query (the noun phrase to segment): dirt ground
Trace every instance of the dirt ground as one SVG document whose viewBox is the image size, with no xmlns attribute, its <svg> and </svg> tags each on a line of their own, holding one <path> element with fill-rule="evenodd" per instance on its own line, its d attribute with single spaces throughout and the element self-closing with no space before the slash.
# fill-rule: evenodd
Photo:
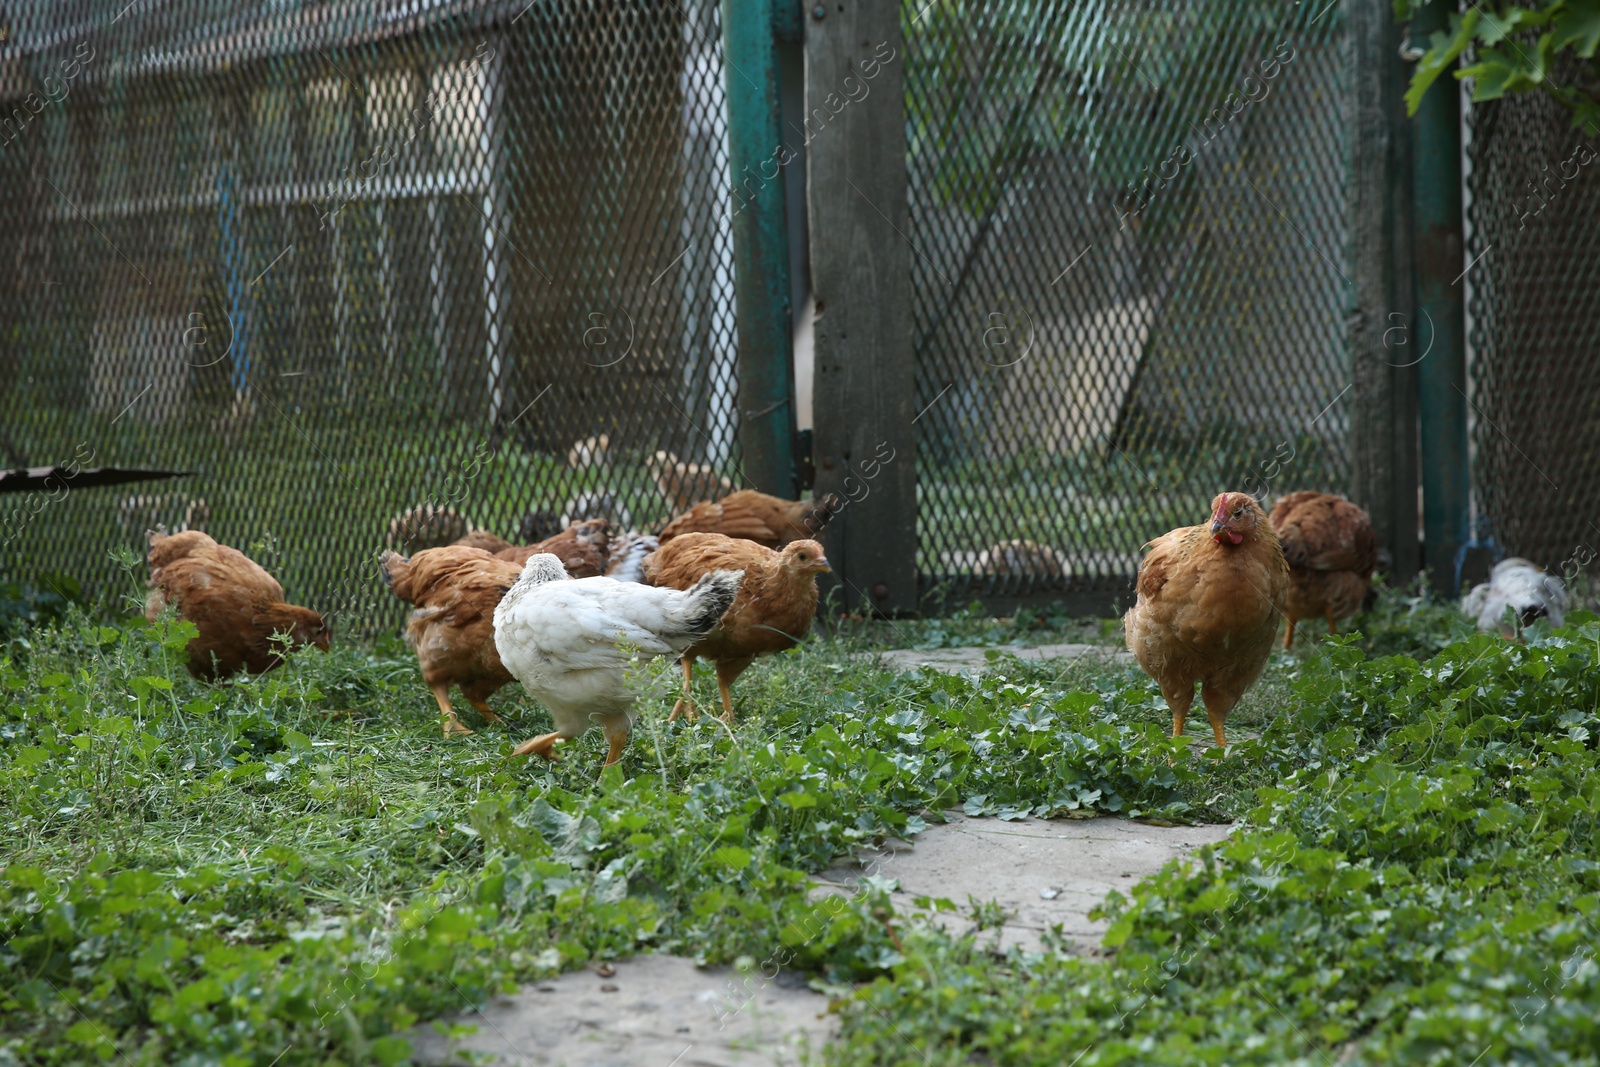
<svg viewBox="0 0 1600 1067">
<path fill-rule="evenodd" d="M 786 1067 L 804 1062 L 805 1049 L 817 1050 L 836 1033 L 837 1017 L 827 1014 L 828 999 L 808 988 L 802 976 L 780 971 L 773 980 L 727 968 L 699 969 L 686 958 L 652 955 L 614 964 L 614 973 L 577 972 L 531 986 L 449 1021 L 476 1027 L 476 1034 L 453 1042 L 427 1026 L 412 1034 L 417 1063 L 436 1064 L 473 1062 L 513 1067 Z M 1227 826 L 1159 827 L 1118 819 L 1000 821 L 951 813 L 947 824 L 930 826 L 911 843 L 894 841 L 827 870 L 817 878 L 818 892 L 845 892 L 862 877 L 895 879 L 897 903 L 921 895 L 951 899 L 961 910 L 937 918 L 954 931 L 974 926 L 968 900 L 997 902 L 1004 923 L 983 933 L 1001 949 L 1014 943 L 1037 949 L 1048 926 L 1059 923 L 1079 952 L 1096 954 L 1106 923 L 1089 920 L 1088 913 L 1112 888 L 1124 891 L 1171 859 L 1228 836 Z"/>
</svg>

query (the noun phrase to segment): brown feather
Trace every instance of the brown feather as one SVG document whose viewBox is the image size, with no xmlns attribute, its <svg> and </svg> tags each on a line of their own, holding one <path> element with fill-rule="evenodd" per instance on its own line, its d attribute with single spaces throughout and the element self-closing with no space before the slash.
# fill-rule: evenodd
<svg viewBox="0 0 1600 1067">
<path fill-rule="evenodd" d="M 811 628 L 818 602 L 816 574 L 827 566 L 822 547 L 813 540 L 793 540 L 780 552 L 750 541 L 713 533 L 684 533 L 665 544 L 645 560 L 645 577 L 648 584 L 686 590 L 704 575 L 719 570 L 744 570 L 739 593 L 717 628 L 685 652 L 683 659 L 689 663 L 700 657 L 717 663 L 719 679 L 728 685 L 758 656 L 794 648 Z"/>
<path fill-rule="evenodd" d="M 842 505 L 833 493 L 819 501 L 792 501 L 751 490 L 739 490 L 718 501 L 701 502 L 675 518 L 662 529 L 659 536 L 663 544 L 681 535 L 696 532 L 721 534 L 725 536 L 750 540 L 769 548 L 779 548 L 792 541 L 815 538 Z"/>
<path fill-rule="evenodd" d="M 513 679 L 500 660 L 493 633 L 493 613 L 501 598 L 520 575 L 521 565 L 496 558 L 479 548 L 451 546 L 420 551 L 408 559 L 388 552 L 379 559 L 394 595 L 415 607 L 407 626 L 407 641 L 415 648 L 426 684 L 460 685 L 469 699 L 477 705 Z"/>
<path fill-rule="evenodd" d="M 1213 514 L 1239 515 L 1229 528 L 1242 536 L 1238 544 L 1217 541 L 1209 524 L 1176 529 L 1151 542 L 1136 579 L 1137 602 L 1125 615 L 1126 643 L 1143 669 L 1158 682 L 1177 719 L 1188 712 L 1197 682 L 1204 684 L 1206 706 L 1216 729 L 1264 668 L 1277 634 L 1288 587 L 1288 571 L 1279 542 L 1259 505 L 1244 493 L 1220 495 L 1213 503 Z"/>
<path fill-rule="evenodd" d="M 589 519 L 572 526 L 550 538 L 532 545 L 507 547 L 493 553 L 497 558 L 514 563 L 521 567 L 533 554 L 550 553 L 560 558 L 569 575 L 575 579 L 603 575 L 606 570 L 612 533 L 609 523 L 603 519 Z"/>
<path fill-rule="evenodd" d="M 282 586 L 270 574 L 238 550 L 219 544 L 203 532 L 193 530 L 173 535 L 149 533 L 150 590 L 146 604 L 146 618 L 154 620 L 168 603 L 201 632 L 187 645 L 189 673 L 202 680 L 226 677 L 242 669 L 260 675 L 282 663 L 282 642 L 274 642 L 274 634 L 288 633 L 294 646 L 313 644 L 325 650 L 329 643 L 328 627 L 322 617 L 311 609 L 285 603 Z"/>
<path fill-rule="evenodd" d="M 1290 567 L 1290 587 L 1285 609 L 1291 623 L 1310 618 L 1325 618 L 1332 622 L 1356 614 L 1366 594 L 1377 559 L 1377 539 L 1367 512 L 1340 496 L 1310 491 L 1296 491 L 1278 498 L 1269 518 L 1282 543 L 1285 557 Z"/>
</svg>

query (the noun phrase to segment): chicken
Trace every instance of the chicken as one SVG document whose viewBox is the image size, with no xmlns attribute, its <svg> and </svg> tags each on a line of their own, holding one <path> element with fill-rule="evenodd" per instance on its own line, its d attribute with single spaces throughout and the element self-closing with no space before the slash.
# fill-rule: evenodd
<svg viewBox="0 0 1600 1067">
<path fill-rule="evenodd" d="M 590 519 L 579 523 L 550 538 L 533 545 L 508 547 L 495 553 L 496 557 L 521 566 L 535 554 L 548 553 L 558 556 L 566 567 L 570 576 L 576 578 L 599 576 L 605 573 L 611 536 L 610 524 L 603 519 Z"/>
<path fill-rule="evenodd" d="M 607 575 L 620 581 L 644 582 L 643 564 L 646 558 L 660 547 L 659 539 L 655 536 L 632 532 L 613 537 L 608 549 Z"/>
<path fill-rule="evenodd" d="M 979 554 L 976 561 L 976 571 L 984 575 L 1037 577 L 1057 581 L 1065 577 L 1066 569 L 1053 548 L 1029 540 L 1015 539 L 1000 542 Z"/>
<path fill-rule="evenodd" d="M 149 530 L 165 531 L 173 528 L 177 532 L 195 530 L 204 531 L 210 519 L 209 505 L 202 499 L 191 499 L 178 494 L 132 495 L 119 501 L 116 507 L 119 524 L 129 543 L 145 543 Z M 176 511 L 181 505 L 184 509 L 180 520 Z"/>
<path fill-rule="evenodd" d="M 518 537 L 525 544 L 535 543 L 556 535 L 572 524 L 562 522 L 560 517 L 547 509 L 532 509 L 524 515 L 519 524 Z"/>
<path fill-rule="evenodd" d="M 569 466 L 579 469 L 591 466 L 605 466 L 609 458 L 609 435 L 601 434 L 583 439 L 577 442 L 569 449 L 568 460 Z"/>
<path fill-rule="evenodd" d="M 448 545 L 467 535 L 475 526 L 452 507 L 423 503 L 391 519 L 387 536 L 388 548 L 407 554 L 423 549 Z"/>
<path fill-rule="evenodd" d="M 791 501 L 750 490 L 739 490 L 716 502 L 701 502 L 671 520 L 659 533 L 663 545 L 681 535 L 692 533 L 711 533 L 750 540 L 769 548 L 779 548 L 792 541 L 815 538 L 842 506 L 841 498 L 831 493 L 819 501 Z"/>
<path fill-rule="evenodd" d="M 1288 619 L 1284 648 L 1291 648 L 1297 620 L 1325 617 L 1330 634 L 1336 632 L 1336 620 L 1353 616 L 1362 606 L 1377 559 L 1377 541 L 1369 516 L 1363 509 L 1340 496 L 1309 491 L 1287 493 L 1275 502 L 1268 519 L 1279 538 L 1291 576 L 1285 611 Z"/>
<path fill-rule="evenodd" d="M 487 706 L 488 697 L 513 679 L 501 662 L 493 637 L 492 611 L 521 573 L 520 565 L 495 558 L 480 548 L 449 546 L 419 551 L 409 559 L 387 551 L 379 559 L 385 582 L 398 598 L 414 606 L 407 626 L 406 641 L 415 648 L 425 683 L 433 693 L 443 716 L 443 735 L 472 733 L 458 719 L 448 697 L 452 685 L 459 685 L 467 699 L 488 721 L 501 721 Z"/>
<path fill-rule="evenodd" d="M 452 547 L 467 547 L 479 549 L 491 554 L 513 548 L 511 543 L 487 530 L 478 529 L 470 532 L 452 543 Z"/>
<path fill-rule="evenodd" d="M 194 677 L 207 680 L 227 677 L 242 669 L 258 675 L 281 664 L 285 647 L 278 635 L 286 635 L 293 646 L 313 645 L 325 651 L 329 646 L 329 628 L 321 615 L 311 609 L 286 603 L 281 585 L 265 570 L 238 550 L 218 543 L 202 531 L 191 531 L 170 535 L 157 532 L 148 533 L 150 574 L 145 614 L 152 622 L 168 604 L 199 629 L 199 635 L 188 643 L 188 670 Z"/>
<path fill-rule="evenodd" d="M 699 501 L 720 499 L 733 491 L 733 482 L 703 465 L 681 461 L 671 452 L 659 451 L 644 462 L 666 500 L 671 514 L 680 514 Z"/>
<path fill-rule="evenodd" d="M 1176 529 L 1153 541 L 1138 571 L 1136 604 L 1124 616 L 1127 646 L 1143 669 L 1156 680 L 1173 714 L 1173 737 L 1181 736 L 1198 681 L 1218 748 L 1225 747 L 1224 722 L 1231 709 L 1260 674 L 1270 654 L 1288 592 L 1289 576 L 1279 541 L 1261 508 L 1248 493 L 1226 492 L 1215 497 L 1210 524 Z"/>
<path fill-rule="evenodd" d="M 1462 600 L 1461 609 L 1483 631 L 1499 630 L 1504 636 L 1510 637 L 1539 618 L 1548 618 L 1552 627 L 1562 627 L 1568 602 L 1567 591 L 1562 581 L 1525 559 L 1513 557 L 1496 564 L 1490 572 L 1489 581 L 1473 588 Z"/>
<path fill-rule="evenodd" d="M 494 612 L 494 638 L 502 663 L 530 694 L 550 710 L 555 730 L 517 745 L 514 755 L 536 754 L 554 761 L 554 744 L 580 736 L 598 720 L 609 743 L 606 767 L 619 760 L 635 716 L 634 700 L 624 673 L 636 651 L 647 657 L 680 653 L 715 627 L 736 597 L 742 576 L 737 570 L 708 573 L 685 592 L 599 578 L 570 579 L 557 556 L 542 552 L 531 557 Z"/>
<path fill-rule="evenodd" d="M 696 657 L 714 661 L 726 722 L 733 722 L 731 685 L 758 655 L 786 650 L 796 645 L 811 627 L 818 603 L 817 574 L 831 569 L 820 544 L 812 540 L 793 540 L 779 552 L 747 540 L 709 533 L 689 533 L 673 538 L 645 561 L 645 579 L 654 585 L 686 590 L 708 573 L 739 568 L 744 574 L 737 598 L 717 629 L 684 651 L 682 658 L 683 694 L 669 717 L 669 722 L 684 710 L 692 720 L 697 714 L 691 699 L 692 670 Z"/>
<path fill-rule="evenodd" d="M 564 528 L 586 519 L 603 518 L 620 527 L 627 528 L 632 527 L 632 515 L 627 506 L 608 490 L 582 492 L 568 502 L 560 519 L 560 528 Z"/>
</svg>

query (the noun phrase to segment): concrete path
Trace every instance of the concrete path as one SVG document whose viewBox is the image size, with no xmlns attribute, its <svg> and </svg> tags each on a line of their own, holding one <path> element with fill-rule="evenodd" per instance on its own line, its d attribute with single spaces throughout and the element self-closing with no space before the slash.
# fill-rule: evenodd
<svg viewBox="0 0 1600 1067">
<path fill-rule="evenodd" d="M 1043 947 L 1042 934 L 1058 923 L 1078 952 L 1097 956 L 1108 923 L 1087 916 L 1114 889 L 1128 894 L 1133 884 L 1175 857 L 1185 857 L 1201 845 L 1226 839 L 1231 827 L 1215 825 L 1161 827 L 1115 818 L 1064 820 L 971 818 L 948 812 L 949 824 L 931 826 L 910 846 L 892 841 L 887 847 L 859 852 L 855 862 L 830 868 L 819 877 L 824 884 L 842 891 L 866 876 L 894 879 L 900 884 L 894 895 L 897 910 L 909 910 L 912 897 L 923 895 L 951 900 L 961 910 L 940 913 L 935 920 L 955 934 L 976 928 L 970 903 L 997 902 L 1005 921 L 996 930 L 1001 951 L 1015 943 L 1035 952 Z"/>
<path fill-rule="evenodd" d="M 784 1067 L 801 1063 L 805 1048 L 818 1049 L 837 1032 L 837 1017 L 826 1013 L 828 999 L 806 988 L 805 976 L 779 970 L 772 982 L 728 968 L 698 969 L 688 959 L 658 955 L 635 958 L 601 970 L 572 973 L 532 986 L 449 1021 L 478 1027 L 476 1034 L 453 1043 L 426 1025 L 411 1033 L 418 1064 L 467 1063 L 456 1053 L 469 1052 L 480 1063 L 510 1067 Z M 968 900 L 997 903 L 1004 922 L 992 933 L 1001 949 L 1015 943 L 1037 950 L 1049 925 L 1060 923 L 1077 951 L 1096 955 L 1107 924 L 1089 920 L 1088 913 L 1112 888 L 1125 892 L 1168 860 L 1228 836 L 1227 826 L 1158 827 L 1114 818 L 1005 821 L 948 813 L 949 823 L 931 826 L 912 843 L 890 842 L 820 874 L 818 892 L 849 892 L 860 879 L 871 875 L 898 880 L 894 901 L 909 912 L 913 896 L 945 897 L 961 908 L 936 919 L 956 933 L 974 926 Z"/>
<path fill-rule="evenodd" d="M 479 1012 L 465 1013 L 449 1021 L 478 1028 L 476 1034 L 454 1043 L 426 1025 L 411 1032 L 415 1060 L 419 1064 L 481 1064 L 515 1067 L 796 1067 L 807 1049 L 817 1050 L 837 1033 L 837 1016 L 827 1015 L 828 999 L 806 988 L 804 977 L 780 972 L 774 982 L 765 982 L 758 970 L 744 975 L 730 968 L 699 969 L 687 958 L 650 954 L 594 971 L 572 972 L 494 1000 Z"/>
<path fill-rule="evenodd" d="M 1037 646 L 1014 646 L 962 647 L 922 650 L 904 649 L 868 654 L 880 660 L 889 670 L 910 672 L 926 665 L 950 672 L 981 671 L 987 663 L 985 653 L 991 649 L 1029 661 L 1068 658 L 1093 657 L 1116 663 L 1132 663 L 1132 655 L 1123 647 L 1080 644 L 1056 644 Z"/>
</svg>

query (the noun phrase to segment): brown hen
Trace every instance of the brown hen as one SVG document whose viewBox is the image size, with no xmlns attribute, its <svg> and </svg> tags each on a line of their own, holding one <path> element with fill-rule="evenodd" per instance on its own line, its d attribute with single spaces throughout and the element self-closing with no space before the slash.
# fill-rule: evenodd
<svg viewBox="0 0 1600 1067">
<path fill-rule="evenodd" d="M 199 629 L 199 635 L 187 644 L 189 673 L 199 679 L 224 678 L 242 669 L 256 675 L 280 665 L 285 647 L 277 635 L 287 634 L 292 646 L 314 645 L 325 651 L 329 646 L 329 630 L 322 616 L 311 609 L 286 603 L 281 585 L 269 573 L 238 550 L 220 544 L 201 531 L 193 530 L 177 534 L 149 533 L 150 590 L 145 614 L 152 622 L 168 603 Z"/>
<path fill-rule="evenodd" d="M 751 490 L 739 490 L 718 501 L 699 503 L 673 519 L 660 531 L 659 538 L 663 544 L 681 535 L 694 532 L 719 534 L 752 541 L 775 550 L 794 540 L 815 538 L 842 506 L 841 498 L 831 493 L 818 501 L 792 501 Z"/>
<path fill-rule="evenodd" d="M 1269 519 L 1279 538 L 1291 575 L 1285 611 L 1288 621 L 1283 647 L 1291 648 L 1297 620 L 1325 617 L 1330 634 L 1336 632 L 1336 620 L 1355 615 L 1365 598 L 1377 560 L 1377 539 L 1367 512 L 1341 496 L 1310 491 L 1295 491 L 1277 499 Z"/>
<path fill-rule="evenodd" d="M 718 474 L 708 466 L 679 460 L 674 453 L 659 450 L 644 462 L 667 502 L 671 514 L 679 514 L 699 501 L 720 499 L 732 492 L 734 487 L 731 480 Z"/>
<path fill-rule="evenodd" d="M 750 541 L 711 533 L 685 533 L 675 538 L 645 559 L 644 576 L 650 584 L 682 590 L 690 589 L 703 576 L 717 571 L 740 570 L 744 572 L 737 596 L 716 629 L 683 652 L 683 693 L 669 717 L 670 722 L 682 711 L 692 719 L 697 715 L 691 696 L 693 663 L 697 657 L 714 661 L 726 722 L 733 722 L 731 685 L 758 655 L 786 650 L 796 645 L 811 627 L 818 603 L 817 574 L 831 569 L 820 545 L 812 540 L 794 540 L 779 552 Z"/>
<path fill-rule="evenodd" d="M 386 583 L 398 598 L 414 606 L 407 627 L 407 641 L 415 648 L 424 680 L 440 705 L 445 736 L 473 732 L 459 722 L 449 700 L 451 685 L 459 685 L 468 701 L 489 721 L 501 721 L 487 706 L 488 697 L 513 679 L 500 660 L 494 639 L 492 614 L 506 591 L 517 581 L 522 565 L 501 560 L 478 548 L 451 546 L 420 551 L 408 559 L 388 551 L 379 558 Z"/>
<path fill-rule="evenodd" d="M 477 529 L 470 532 L 452 543 L 452 547 L 465 547 L 476 548 L 492 554 L 515 547 L 512 543 L 487 530 Z"/>
<path fill-rule="evenodd" d="M 550 553 L 559 557 L 571 578 L 593 577 L 605 574 L 612 535 L 610 525 L 606 520 L 595 518 L 577 523 L 551 538 L 532 545 L 508 547 L 494 553 L 497 558 L 522 566 L 533 554 Z"/>
<path fill-rule="evenodd" d="M 1226 717 L 1265 666 L 1276 637 L 1290 579 L 1279 541 L 1260 506 L 1246 493 L 1223 493 L 1214 498 L 1211 522 L 1172 531 L 1152 541 L 1138 571 L 1136 604 L 1124 615 L 1127 646 L 1142 667 L 1157 682 L 1173 714 L 1173 737 L 1181 736 L 1197 682 L 1202 683 L 1202 694 L 1218 747 L 1225 747 L 1224 724 Z"/>
</svg>

